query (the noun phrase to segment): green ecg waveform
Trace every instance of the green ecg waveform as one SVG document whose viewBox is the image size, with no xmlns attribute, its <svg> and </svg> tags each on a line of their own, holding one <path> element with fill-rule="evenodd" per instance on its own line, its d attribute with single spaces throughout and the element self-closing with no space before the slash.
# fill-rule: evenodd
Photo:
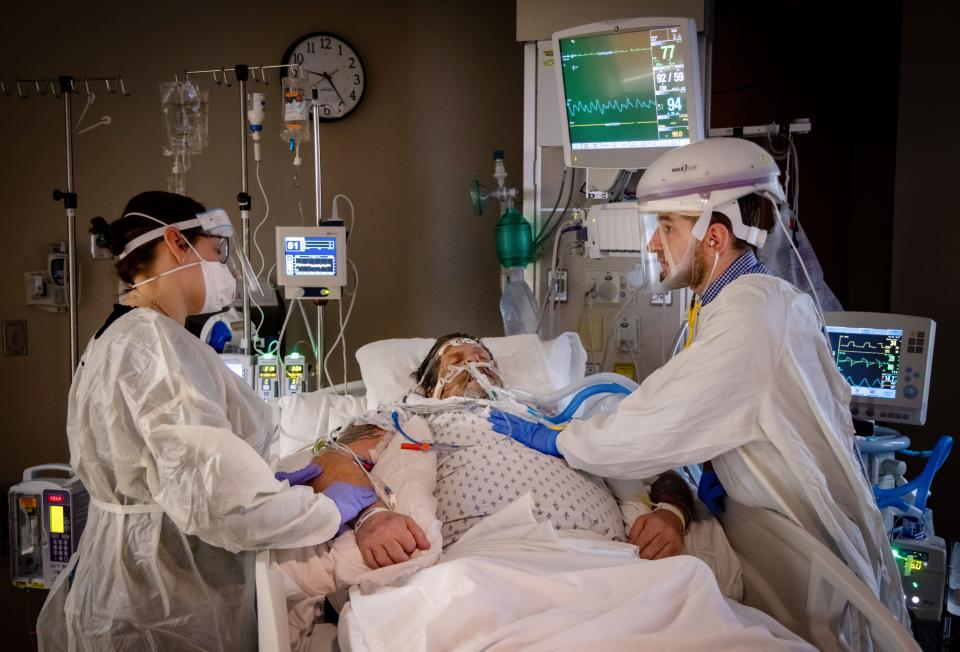
<svg viewBox="0 0 960 652">
<path fill-rule="evenodd" d="M 839 364 L 849 364 L 850 366 L 863 365 L 867 367 L 875 366 L 879 368 L 883 366 L 889 365 L 889 361 L 885 359 L 881 360 L 872 361 L 865 358 L 860 358 L 856 359 L 848 357 L 840 357 L 839 355 L 837 360 Z"/>
<path fill-rule="evenodd" d="M 586 102 L 579 100 L 567 100 L 568 115 L 572 118 L 581 113 L 593 114 L 598 112 L 603 116 L 609 111 L 619 112 L 621 113 L 628 110 L 647 110 L 656 108 L 656 99 L 627 98 L 623 101 L 614 99 L 603 101 L 596 99 Z"/>
</svg>

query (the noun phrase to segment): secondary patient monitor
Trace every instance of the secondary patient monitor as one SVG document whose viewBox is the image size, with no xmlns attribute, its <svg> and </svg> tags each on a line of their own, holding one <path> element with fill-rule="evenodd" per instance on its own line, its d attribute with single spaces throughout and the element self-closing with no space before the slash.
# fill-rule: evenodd
<svg viewBox="0 0 960 652">
<path fill-rule="evenodd" d="M 925 318 L 890 314 L 858 312 L 827 312 L 825 316 L 827 332 L 836 366 L 852 388 L 851 411 L 854 417 L 900 424 L 921 425 L 925 423 L 936 326 L 935 321 Z"/>
<path fill-rule="evenodd" d="M 627 169 L 644 169 L 664 151 L 704 138 L 704 125 L 696 25 L 692 18 L 644 18 L 599 22 L 553 33 L 553 51 L 559 55 L 558 84 L 561 116 L 565 118 L 562 132 L 565 161 L 568 167 Z"/>
<path fill-rule="evenodd" d="M 304 298 L 339 300 L 341 296 L 341 289 L 346 283 L 346 228 L 339 224 L 335 226 L 287 227 L 276 227 L 277 265 L 277 284 L 285 288 L 285 299 Z"/>
</svg>

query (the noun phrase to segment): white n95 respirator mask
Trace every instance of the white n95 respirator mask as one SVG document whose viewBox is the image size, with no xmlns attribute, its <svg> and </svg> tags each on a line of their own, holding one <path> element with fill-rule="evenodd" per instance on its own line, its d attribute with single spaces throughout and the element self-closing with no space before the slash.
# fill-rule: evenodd
<svg viewBox="0 0 960 652">
<path fill-rule="evenodd" d="M 205 296 L 203 306 L 198 314 L 203 314 L 219 312 L 233 303 L 236 293 L 236 279 L 225 264 L 214 261 L 201 260 L 200 264 L 203 277 Z"/>
</svg>

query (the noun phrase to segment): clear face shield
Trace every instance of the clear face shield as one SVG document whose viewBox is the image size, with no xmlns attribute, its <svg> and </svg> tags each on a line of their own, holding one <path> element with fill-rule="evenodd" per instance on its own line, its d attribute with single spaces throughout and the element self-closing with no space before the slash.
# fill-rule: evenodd
<svg viewBox="0 0 960 652">
<path fill-rule="evenodd" d="M 166 230 L 171 227 L 184 231 L 200 227 L 203 236 L 220 239 L 219 243 L 216 247 L 220 253 L 219 262 L 224 263 L 234 278 L 243 279 L 249 292 L 258 294 L 262 292 L 257 276 L 248 258 L 244 254 L 229 217 L 224 209 L 213 209 L 199 214 L 191 219 L 169 224 L 147 214 L 135 212 L 129 213 L 123 216 L 139 216 L 155 221 L 162 226 L 141 235 L 129 242 L 119 256 L 121 260 L 133 251 L 146 244 L 161 238 Z"/>
<path fill-rule="evenodd" d="M 685 244 L 676 245 L 679 235 L 675 232 L 676 226 L 660 218 L 657 213 L 644 213 L 642 217 L 641 228 L 646 249 L 633 269 L 628 273 L 626 278 L 630 288 L 636 291 L 644 290 L 650 294 L 658 294 L 688 286 L 691 278 L 696 242 L 691 236 Z"/>
</svg>

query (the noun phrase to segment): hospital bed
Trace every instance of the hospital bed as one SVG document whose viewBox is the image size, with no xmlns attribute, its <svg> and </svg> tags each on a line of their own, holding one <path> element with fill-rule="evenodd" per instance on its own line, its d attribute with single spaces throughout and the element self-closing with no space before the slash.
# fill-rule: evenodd
<svg viewBox="0 0 960 652">
<path fill-rule="evenodd" d="M 720 518 L 726 537 L 741 563 L 744 589 L 742 603 L 770 615 L 799 636 L 825 651 L 851 650 L 843 635 L 844 623 L 858 614 L 869 627 L 876 651 L 885 652 L 919 649 L 912 637 L 873 594 L 838 557 L 807 532 L 784 517 L 771 511 L 738 504 L 727 496 L 725 511 Z M 274 565 L 274 552 L 261 550 L 256 559 L 256 583 L 259 630 L 259 650 L 266 652 L 285 652 L 290 649 L 283 575 Z M 311 650 L 336 650 L 336 626 L 329 624 L 317 625 L 312 637 Z M 327 395 L 346 394 L 361 398 L 367 389 L 363 382 L 356 381 L 348 385 L 320 390 Z"/>
<path fill-rule="evenodd" d="M 826 652 L 850 649 L 841 638 L 842 623 L 848 608 L 857 611 L 868 621 L 877 652 L 895 652 L 919 649 L 910 635 L 857 577 L 829 550 L 801 528 L 776 513 L 739 504 L 727 497 L 726 510 L 721 519 L 726 534 L 742 565 L 744 590 L 743 603 L 771 615 L 795 633 Z M 283 575 L 272 566 L 273 554 L 270 550 L 258 553 L 256 564 L 257 604 L 259 628 L 259 649 L 263 652 L 285 652 L 290 649 Z M 336 626 L 322 623 L 314 632 L 311 650 L 335 650 Z"/>
</svg>

